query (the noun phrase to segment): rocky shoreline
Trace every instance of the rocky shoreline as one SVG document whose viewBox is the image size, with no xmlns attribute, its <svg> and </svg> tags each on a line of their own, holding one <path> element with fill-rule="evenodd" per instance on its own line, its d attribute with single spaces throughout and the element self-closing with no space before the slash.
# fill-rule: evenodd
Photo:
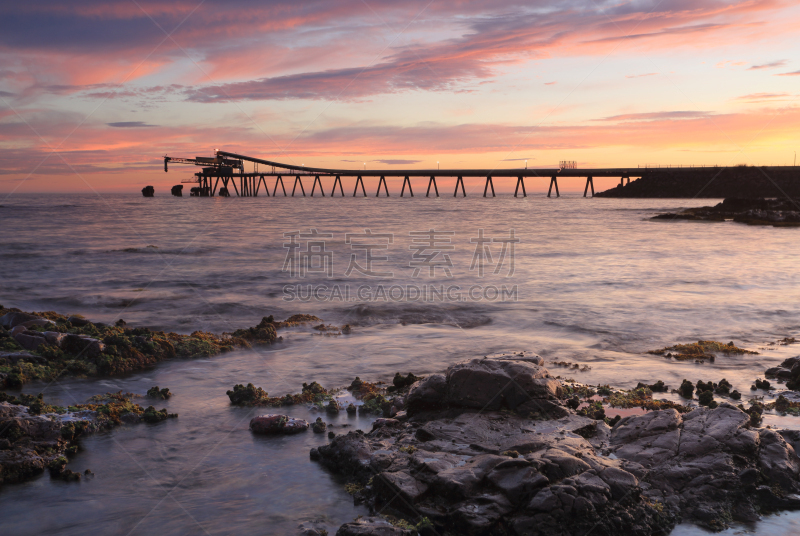
<svg viewBox="0 0 800 536">
<path fill-rule="evenodd" d="M 758 199 L 726 198 L 724 201 L 712 207 L 705 207 L 691 208 L 675 213 L 665 213 L 654 216 L 652 220 L 687 220 L 716 222 L 731 221 L 753 225 L 770 225 L 776 227 L 793 227 L 800 226 L 800 202 L 792 199 Z"/>
<path fill-rule="evenodd" d="M 278 329 L 322 321 L 313 315 L 294 315 L 283 321 L 276 321 L 272 316 L 264 317 L 258 325 L 220 335 L 199 331 L 187 335 L 151 330 L 145 327 L 129 328 L 121 318 L 113 325 L 90 321 L 78 315 L 68 316 L 54 312 L 28 313 L 18 309 L 0 307 L 0 388 L 19 388 L 26 383 L 36 380 L 50 381 L 63 376 L 93 377 L 118 375 L 147 369 L 166 359 L 208 357 L 239 348 L 248 348 L 260 344 L 272 344 L 281 340 L 277 333 Z"/>
<path fill-rule="evenodd" d="M 0 485 L 24 482 L 48 469 L 51 477 L 69 481 L 81 480 L 82 474 L 67 468 L 68 458 L 79 450 L 79 437 L 101 430 L 112 428 L 122 423 L 134 424 L 142 422 L 155 423 L 171 418 L 176 418 L 178 414 L 169 414 L 166 409 L 156 410 L 152 405 L 145 408 L 133 401 L 137 396 L 132 394 L 110 393 L 95 396 L 86 403 L 65 407 L 47 404 L 41 394 L 37 396 L 21 394 L 18 398 L 0 391 Z M 87 478 L 94 475 L 88 468 L 83 474 Z"/>
<path fill-rule="evenodd" d="M 411 386 L 394 417 L 377 419 L 371 432 L 356 431 L 334 437 L 329 444 L 312 450 L 309 457 L 350 481 L 348 488 L 358 501 L 367 504 L 375 516 L 342 525 L 336 535 L 490 534 L 505 535 L 662 534 L 668 534 L 677 522 L 691 522 L 712 530 L 721 530 L 734 521 L 751 523 L 765 513 L 800 508 L 800 432 L 759 427 L 759 421 L 741 407 L 725 401 L 710 407 L 660 409 L 611 421 L 600 415 L 586 416 L 568 404 L 574 390 L 551 376 L 538 356 L 509 355 L 471 360 L 451 366 L 444 375 L 433 375 Z M 787 377 L 793 372 L 783 367 L 769 372 Z M 784 364 L 793 368 L 799 359 Z"/>
<path fill-rule="evenodd" d="M 777 391 L 768 379 L 757 378 L 751 388 L 765 393 L 750 400 L 748 409 L 739 402 L 743 395 L 723 378 L 719 382 L 686 380 L 674 390 L 660 381 L 629 390 L 585 385 L 550 375 L 541 357 L 522 352 L 488 356 L 454 364 L 443 373 L 424 377 L 397 373 L 389 384 L 354 379 L 349 385 L 331 390 L 314 381 L 303 384 L 299 393 L 273 396 L 254 384 L 237 384 L 225 393 L 233 406 L 268 408 L 270 412 L 254 416 L 248 425 L 253 434 L 286 435 L 327 432 L 328 443 L 310 450 L 309 459 L 343 478 L 355 502 L 367 505 L 372 515 L 341 525 L 336 535 L 427 536 L 433 534 L 500 535 L 668 534 L 677 523 L 688 522 L 719 531 L 734 522 L 753 522 L 768 513 L 800 508 L 800 432 L 762 426 L 762 413 L 772 411 L 785 415 L 800 415 L 800 400 L 793 391 Z M 0 373 L 3 380 L 36 372 L 24 380 L 42 378 L 42 370 L 53 374 L 74 373 L 74 362 L 96 367 L 89 375 L 113 374 L 117 370 L 100 364 L 118 359 L 122 370 L 138 370 L 166 358 L 208 355 L 253 344 L 276 342 L 277 329 L 318 318 L 295 316 L 282 323 L 266 317 L 257 326 L 218 337 L 198 332 L 183 335 L 92 323 L 78 317 L 2 309 Z M 68 456 L 77 451 L 81 435 L 123 423 L 158 422 L 178 415 L 135 403 L 138 394 L 106 394 L 73 407 L 47 405 L 42 396 L 0 394 L 0 485 L 21 482 L 49 469 L 51 477 L 74 481 L 93 475 L 67 470 Z M 755 354 L 732 343 L 703 340 L 647 352 L 674 361 L 712 361 L 720 356 Z M 337 435 L 324 419 L 342 413 L 378 416 L 370 432 L 359 430 Z M 764 376 L 800 392 L 800 355 L 767 370 Z M 322 415 L 312 422 L 271 409 L 301 404 Z M 172 397 L 170 389 L 152 386 L 146 396 L 160 401 Z M 328 534 L 323 527 L 307 526 L 300 531 L 304 536 Z M 672 393 L 673 399 L 657 399 L 657 393 Z M 552 362 L 558 366 L 578 367 L 568 362 Z M 787 338 L 774 344 L 790 344 L 797 341 Z"/>
</svg>

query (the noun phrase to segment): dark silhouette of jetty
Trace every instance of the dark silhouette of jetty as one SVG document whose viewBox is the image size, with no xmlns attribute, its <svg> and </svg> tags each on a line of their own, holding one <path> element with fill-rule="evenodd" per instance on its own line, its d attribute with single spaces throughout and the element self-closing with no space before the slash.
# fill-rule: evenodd
<svg viewBox="0 0 800 536">
<path fill-rule="evenodd" d="M 198 184 L 190 189 L 190 195 L 203 197 L 219 195 L 226 196 L 255 197 L 262 191 L 268 196 L 289 196 L 284 181 L 294 179 L 291 196 L 300 195 L 307 196 L 303 179 L 314 179 L 309 196 L 314 197 L 318 187 L 320 194 L 325 197 L 322 179 L 334 179 L 329 196 L 345 195 L 342 177 L 356 178 L 352 196 L 367 195 L 364 178 L 379 178 L 375 196 L 390 196 L 385 177 L 404 177 L 400 196 L 404 197 L 407 189 L 410 196 L 414 197 L 410 177 L 424 177 L 429 179 L 426 195 L 440 197 L 436 177 L 457 177 L 454 196 L 466 197 L 463 177 L 486 177 L 483 197 L 495 197 L 494 178 L 517 178 L 514 196 L 527 197 L 525 179 L 550 179 L 547 198 L 554 192 L 559 198 L 558 178 L 586 178 L 584 196 L 595 195 L 593 177 L 620 177 L 620 185 L 614 190 L 624 190 L 631 187 L 631 177 L 642 177 L 656 170 L 669 169 L 672 175 L 690 178 L 699 172 L 712 174 L 726 168 L 710 167 L 688 167 L 648 168 L 632 167 L 579 169 L 575 162 L 562 161 L 559 168 L 465 169 L 334 169 L 297 166 L 225 151 L 217 150 L 214 157 L 179 158 L 164 156 L 164 168 L 167 172 L 169 163 L 190 164 L 203 167 L 196 177 L 182 182 Z M 244 172 L 244 162 L 253 163 L 253 172 Z M 796 169 L 771 166 L 770 170 Z M 274 180 L 271 193 L 268 180 Z"/>
</svg>

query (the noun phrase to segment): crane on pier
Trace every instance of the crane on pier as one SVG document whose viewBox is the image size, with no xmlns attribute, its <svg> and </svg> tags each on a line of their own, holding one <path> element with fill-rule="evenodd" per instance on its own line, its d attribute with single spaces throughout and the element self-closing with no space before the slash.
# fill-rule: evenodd
<svg viewBox="0 0 800 536">
<path fill-rule="evenodd" d="M 204 157 L 198 156 L 194 158 L 184 158 L 170 157 L 166 155 L 164 157 L 164 171 L 168 173 L 168 163 L 170 162 L 178 164 L 191 164 L 211 168 L 220 168 L 224 167 L 237 168 L 243 171 L 243 160 L 239 159 L 230 159 L 220 155 L 217 155 L 213 157 Z"/>
</svg>

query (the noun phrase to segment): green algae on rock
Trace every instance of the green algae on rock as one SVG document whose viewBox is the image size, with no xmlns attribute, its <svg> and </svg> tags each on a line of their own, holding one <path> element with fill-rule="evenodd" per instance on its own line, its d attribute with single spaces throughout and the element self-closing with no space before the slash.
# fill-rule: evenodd
<svg viewBox="0 0 800 536">
<path fill-rule="evenodd" d="M 629 391 L 617 391 L 613 393 L 608 397 L 603 400 L 612 407 L 621 408 L 627 408 L 640 407 L 649 411 L 655 411 L 667 409 L 674 409 L 681 413 L 687 413 L 691 408 L 666 400 L 653 400 L 653 391 L 648 387 L 640 387 Z"/>
<path fill-rule="evenodd" d="M 121 423 L 151 422 L 151 416 L 178 417 L 167 414 L 166 410 L 156 410 L 152 406 L 146 409 L 133 402 L 131 394 L 109 393 L 93 397 L 87 403 L 64 407 L 46 403 L 41 394 L 37 396 L 23 394 L 17 397 L 0 391 L 0 485 L 21 482 L 48 469 L 52 477 L 72 481 L 81 479 L 81 474 L 67 469 L 68 456 L 78 452 L 78 438 L 88 433 L 113 427 Z"/>
<path fill-rule="evenodd" d="M 168 388 L 159 389 L 158 385 L 148 389 L 146 397 L 153 398 L 164 400 L 168 399 L 173 395 Z"/>
<path fill-rule="evenodd" d="M 315 381 L 310 384 L 303 383 L 301 393 L 297 394 L 287 394 L 282 397 L 270 397 L 266 391 L 249 383 L 246 385 L 238 384 L 226 392 L 232 404 L 242 406 L 268 406 L 272 407 L 287 406 L 297 404 L 320 404 L 333 399 L 328 391 Z"/>
<path fill-rule="evenodd" d="M 91 322 L 77 315 L 67 316 L 52 311 L 29 313 L 0 306 L 0 388 L 9 387 L 17 388 L 33 380 L 51 381 L 66 375 L 84 377 L 121 375 L 149 368 L 166 359 L 209 357 L 238 348 L 248 348 L 258 344 L 271 344 L 280 340 L 277 336 L 277 329 L 320 320 L 310 315 L 295 315 L 282 322 L 276 322 L 271 316 L 263 318 L 258 325 L 219 336 L 198 330 L 188 335 L 152 330 L 145 327 L 129 328 L 123 320 L 111 325 Z"/>
<path fill-rule="evenodd" d="M 701 340 L 696 343 L 680 344 L 656 350 L 647 351 L 648 354 L 659 355 L 676 359 L 677 360 L 703 360 L 714 361 L 718 354 L 731 355 L 742 355 L 747 354 L 758 355 L 758 352 L 748 350 L 736 347 L 732 341 L 726 344 L 715 341 Z"/>
</svg>

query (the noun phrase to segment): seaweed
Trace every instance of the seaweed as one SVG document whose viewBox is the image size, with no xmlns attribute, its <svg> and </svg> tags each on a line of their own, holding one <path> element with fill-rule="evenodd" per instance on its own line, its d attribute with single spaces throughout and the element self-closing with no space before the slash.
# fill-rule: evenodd
<svg viewBox="0 0 800 536">
<path fill-rule="evenodd" d="M 303 383 L 301 393 L 297 394 L 287 394 L 281 397 L 270 397 L 268 393 L 261 388 L 249 383 L 245 386 L 241 384 L 235 385 L 232 390 L 226 392 L 232 404 L 242 406 L 266 406 L 273 407 L 288 406 L 296 404 L 320 404 L 325 401 L 330 400 L 331 396 L 328 391 L 315 381 L 310 384 Z"/>
<path fill-rule="evenodd" d="M 683 344 L 679 344 L 657 350 L 652 350 L 647 352 L 648 354 L 659 355 L 681 360 L 715 361 L 716 354 L 733 355 L 742 355 L 747 354 L 758 355 L 758 352 L 748 350 L 736 347 L 732 341 L 726 344 L 715 341 L 701 340 L 695 343 Z"/>
<path fill-rule="evenodd" d="M 318 417 L 314 423 L 312 423 L 311 427 L 313 432 L 316 433 L 324 433 L 326 430 L 327 424 L 323 421 L 321 417 Z"/>
<path fill-rule="evenodd" d="M 173 395 L 168 388 L 159 389 L 157 385 L 147 390 L 147 397 L 165 400 L 169 399 Z"/>
<path fill-rule="evenodd" d="M 582 398 L 590 398 L 598 393 L 591 387 L 579 384 L 573 385 L 562 384 L 562 390 L 563 396 L 567 397 L 567 398 L 575 396 Z M 600 389 L 604 388 L 598 386 Z M 610 387 L 609 389 L 609 395 L 610 393 Z"/>
<path fill-rule="evenodd" d="M 168 413 L 166 409 L 157 410 L 152 406 L 148 406 L 143 412 L 141 416 L 143 421 L 150 423 L 156 423 L 165 420 L 169 418 L 177 418 L 179 414 L 172 414 Z"/>
<path fill-rule="evenodd" d="M 642 388 L 647 388 L 654 392 L 669 392 L 669 387 L 665 385 L 662 380 L 658 380 L 655 384 L 649 385 L 639 382 L 636 387 L 637 389 Z"/>
<path fill-rule="evenodd" d="M 693 394 L 695 387 L 692 383 L 685 379 L 684 378 L 681 385 L 678 390 L 678 393 L 683 397 L 689 399 L 693 398 Z"/>
<path fill-rule="evenodd" d="M 382 389 L 378 383 L 372 383 L 366 382 L 357 377 L 356 377 L 346 389 L 352 393 L 355 398 L 361 400 L 380 393 Z"/>
<path fill-rule="evenodd" d="M 641 387 L 628 391 L 620 391 L 616 392 L 604 399 L 611 407 L 620 408 L 627 408 L 640 407 L 647 410 L 652 411 L 667 409 L 675 409 L 681 413 L 689 412 L 689 408 L 671 401 L 665 400 L 654 400 L 652 397 L 653 391 L 646 387 Z"/>
<path fill-rule="evenodd" d="M 770 390 L 774 389 L 768 380 L 762 380 L 757 378 L 752 386 L 751 384 L 751 390 Z"/>
<path fill-rule="evenodd" d="M 764 404 L 764 409 L 771 410 L 773 409 L 784 415 L 789 414 L 795 416 L 800 416 L 800 402 L 791 401 L 782 395 L 779 395 L 777 399 L 772 403 Z"/>
<path fill-rule="evenodd" d="M 603 420 L 606 418 L 605 411 L 601 402 L 597 401 L 593 401 L 586 407 L 580 409 L 576 412 L 580 416 L 588 417 L 595 420 Z"/>
</svg>

